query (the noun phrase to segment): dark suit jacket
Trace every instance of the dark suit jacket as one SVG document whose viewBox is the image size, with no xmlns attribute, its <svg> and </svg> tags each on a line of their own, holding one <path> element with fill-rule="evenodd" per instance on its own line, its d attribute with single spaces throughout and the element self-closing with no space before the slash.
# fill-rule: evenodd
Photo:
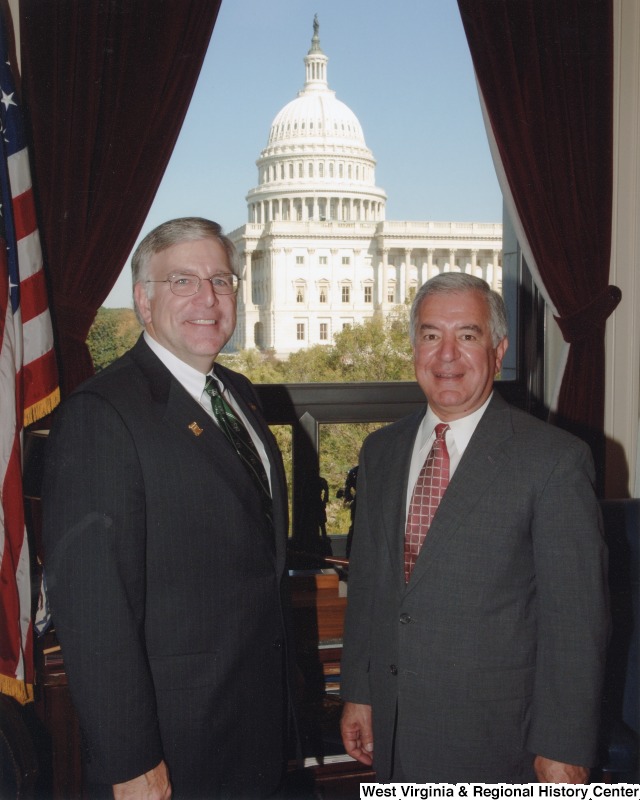
<svg viewBox="0 0 640 800">
<path fill-rule="evenodd" d="M 372 434 L 363 445 L 358 477 L 358 505 L 350 568 L 342 675 L 343 698 L 373 705 L 374 765 L 380 781 L 390 780 L 394 725 L 397 707 L 397 747 L 406 780 L 419 782 L 518 781 L 526 777 L 534 753 L 578 766 L 593 763 L 608 619 L 605 583 L 606 555 L 601 534 L 600 511 L 592 488 L 593 463 L 585 443 L 508 405 L 495 393 L 465 452 L 436 513 L 408 586 L 403 577 L 403 547 L 408 471 L 414 439 L 424 411 Z"/>
<path fill-rule="evenodd" d="M 141 338 L 131 351 L 79 388 L 59 409 L 50 436 L 43 491 L 46 572 L 54 620 L 61 643 L 72 695 L 81 720 L 92 778 L 108 784 L 128 780 L 154 767 L 163 757 L 168 764 L 177 797 L 209 797 L 273 789 L 281 776 L 285 733 L 287 602 L 284 590 L 287 507 L 284 472 L 278 447 L 257 409 L 257 399 L 250 384 L 242 375 L 216 367 L 264 442 L 271 464 L 275 535 L 267 525 L 256 488 L 247 471 L 215 423 L 174 378 Z"/>
</svg>

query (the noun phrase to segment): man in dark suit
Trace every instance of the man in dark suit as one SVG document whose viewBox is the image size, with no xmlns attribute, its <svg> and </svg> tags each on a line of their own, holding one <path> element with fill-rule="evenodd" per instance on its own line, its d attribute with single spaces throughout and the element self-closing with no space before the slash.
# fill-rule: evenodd
<svg viewBox="0 0 640 800">
<path fill-rule="evenodd" d="M 420 288 L 412 307 L 411 324 L 416 377 L 429 402 L 426 409 L 372 434 L 364 443 L 359 465 L 356 528 L 350 566 L 342 668 L 343 738 L 348 753 L 376 770 L 379 781 L 440 782 L 586 782 L 596 752 L 596 735 L 608 623 L 605 555 L 590 451 L 583 442 L 508 405 L 492 387 L 507 348 L 507 317 L 501 297 L 479 278 L 448 272 L 432 279 Z M 416 556 L 405 555 L 405 532 L 415 522 L 413 493 L 440 422 L 445 445 L 436 447 L 444 492 Z"/>
<path fill-rule="evenodd" d="M 233 246 L 215 222 L 186 217 L 160 225 L 141 242 L 132 259 L 135 304 L 145 332 L 128 353 L 77 389 L 59 409 L 50 436 L 43 492 L 46 571 L 54 621 L 61 644 L 72 697 L 80 719 L 91 782 L 112 788 L 115 798 L 205 798 L 266 796 L 275 790 L 282 778 L 288 719 L 288 619 L 285 586 L 285 553 L 288 522 L 284 471 L 277 445 L 258 409 L 256 396 L 247 378 L 213 363 L 235 328 L 237 279 Z M 233 443 L 222 430 L 228 423 L 245 442 Z M 214 412 L 212 395 L 228 402 Z"/>
</svg>

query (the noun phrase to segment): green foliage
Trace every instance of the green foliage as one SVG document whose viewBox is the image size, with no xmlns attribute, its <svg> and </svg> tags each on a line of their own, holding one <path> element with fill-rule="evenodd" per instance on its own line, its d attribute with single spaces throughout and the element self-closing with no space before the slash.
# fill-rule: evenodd
<svg viewBox="0 0 640 800">
<path fill-rule="evenodd" d="M 360 450 L 365 437 L 373 431 L 381 427 L 385 423 L 361 423 L 357 424 L 328 424 L 320 426 L 320 472 L 327 481 L 330 488 L 330 501 L 326 508 L 327 516 L 327 532 L 332 533 L 347 533 L 350 523 L 350 511 L 336 495 L 338 490 L 343 488 L 348 471 L 357 464 Z"/>
<path fill-rule="evenodd" d="M 335 336 L 332 358 L 336 372 L 343 376 L 339 380 L 358 382 L 362 381 L 377 382 L 412 380 L 414 375 L 411 348 L 407 330 L 407 310 L 403 307 L 398 307 L 395 313 L 387 318 L 375 317 L 360 324 L 345 329 Z"/>
<path fill-rule="evenodd" d="M 130 309 L 112 309 L 101 307 L 98 312 L 87 338 L 87 344 L 97 373 L 133 346 L 141 331 L 141 327 L 136 318 L 134 311 Z"/>
<path fill-rule="evenodd" d="M 276 359 L 271 355 L 262 353 L 256 350 L 245 350 L 230 354 L 221 353 L 216 360 L 223 365 L 247 376 L 253 383 L 277 383 L 284 382 L 284 375 L 283 362 Z"/>
</svg>

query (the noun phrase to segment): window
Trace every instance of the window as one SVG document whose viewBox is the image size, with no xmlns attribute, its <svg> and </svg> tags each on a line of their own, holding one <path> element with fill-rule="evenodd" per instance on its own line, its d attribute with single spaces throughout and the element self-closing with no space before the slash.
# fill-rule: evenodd
<svg viewBox="0 0 640 800">
<path fill-rule="evenodd" d="M 260 321 L 254 324 L 254 342 L 257 348 L 262 348 L 264 345 L 264 332 L 263 325 Z"/>
<path fill-rule="evenodd" d="M 334 164 L 335 163 L 331 162 L 329 164 L 329 177 L 332 178 L 334 177 Z"/>
<path fill-rule="evenodd" d="M 327 303 L 327 288 L 323 286 L 323 287 L 320 288 L 319 297 L 319 302 L 323 304 Z"/>
<path fill-rule="evenodd" d="M 322 162 L 320 162 L 318 166 L 318 173 L 320 178 L 323 178 L 324 176 L 324 163 Z"/>
<path fill-rule="evenodd" d="M 308 176 L 309 178 L 313 178 L 314 174 L 314 166 L 312 162 L 311 161 L 308 165 Z"/>
<path fill-rule="evenodd" d="M 303 168 L 303 164 L 301 161 L 298 166 L 298 176 L 299 178 L 303 178 L 304 174 Z"/>
<path fill-rule="evenodd" d="M 304 303 L 305 301 L 305 291 L 304 286 L 300 285 L 299 284 L 296 288 L 296 303 Z"/>
<path fill-rule="evenodd" d="M 391 303 L 395 302 L 395 285 L 391 284 L 389 284 L 387 291 L 387 302 Z"/>
<path fill-rule="evenodd" d="M 351 260 L 349 256 L 343 256 L 342 259 L 342 265 L 350 265 Z"/>
<path fill-rule="evenodd" d="M 296 264 L 298 265 L 302 265 L 305 263 L 305 259 L 303 255 L 297 255 L 296 258 Z"/>
<path fill-rule="evenodd" d="M 320 341 L 328 341 L 328 323 L 322 321 L 319 328 L 319 337 Z"/>
<path fill-rule="evenodd" d="M 289 178 L 292 179 L 294 178 L 294 167 L 293 163 L 289 163 Z"/>
<path fill-rule="evenodd" d="M 305 323 L 300 322 L 296 324 L 296 337 L 297 341 L 305 341 Z"/>
<path fill-rule="evenodd" d="M 319 264 L 323 266 L 328 264 L 328 258 L 325 254 L 325 256 L 319 256 Z"/>
<path fill-rule="evenodd" d="M 342 302 L 345 303 L 349 303 L 350 301 L 350 286 L 348 285 L 343 285 L 341 288 L 341 292 Z"/>
<path fill-rule="evenodd" d="M 373 285 L 364 285 L 364 302 L 369 304 L 373 302 Z"/>
</svg>

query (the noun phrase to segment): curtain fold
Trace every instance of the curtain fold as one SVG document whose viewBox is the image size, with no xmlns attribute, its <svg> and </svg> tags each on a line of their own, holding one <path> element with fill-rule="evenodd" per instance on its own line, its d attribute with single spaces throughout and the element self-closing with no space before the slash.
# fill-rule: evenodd
<svg viewBox="0 0 640 800">
<path fill-rule="evenodd" d="M 96 312 L 109 293 L 123 267 L 144 222 L 172 152 L 192 96 L 222 0 L 103 0 L 94 3 L 83 0 L 20 0 L 23 94 L 32 137 L 34 179 L 39 205 L 42 238 L 48 264 L 63 397 L 94 371 L 85 341 Z"/>
<path fill-rule="evenodd" d="M 545 297 L 549 300 L 569 350 L 554 415 L 555 423 L 576 433 L 591 444 L 599 470 L 603 468 L 604 428 L 605 322 L 620 301 L 620 290 L 608 285 L 611 245 L 613 116 L 613 0 L 505 0 L 457 0 L 482 98 L 491 128 L 498 175 L 506 184 L 504 193 L 521 239 L 521 246 Z"/>
</svg>

